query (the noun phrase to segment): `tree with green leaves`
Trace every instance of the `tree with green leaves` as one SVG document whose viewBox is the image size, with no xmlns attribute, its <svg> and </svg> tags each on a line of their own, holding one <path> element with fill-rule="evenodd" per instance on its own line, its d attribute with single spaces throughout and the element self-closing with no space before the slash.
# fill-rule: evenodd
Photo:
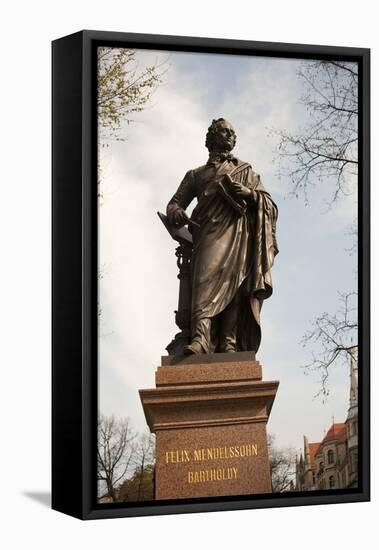
<svg viewBox="0 0 379 550">
<path fill-rule="evenodd" d="M 162 81 L 164 63 L 151 65 L 141 68 L 137 50 L 127 48 L 99 47 L 97 53 L 97 119 L 99 147 L 103 149 L 109 146 L 109 140 L 124 141 L 125 137 L 123 130 L 123 124 L 130 125 L 134 120 L 132 116 L 142 111 L 146 106 L 153 92 Z M 103 181 L 103 164 L 99 155 L 97 170 L 98 195 L 99 203 L 104 199 L 103 191 L 99 188 Z M 99 272 L 99 279 L 103 277 L 104 271 L 102 268 Z M 101 310 L 99 306 L 98 313 L 101 319 Z"/>
<path fill-rule="evenodd" d="M 97 119 L 99 152 L 109 147 L 111 140 L 122 141 L 126 139 L 124 124 L 129 125 L 134 121 L 133 115 L 141 112 L 146 106 L 153 92 L 162 81 L 165 62 L 148 66 L 141 68 L 138 51 L 127 48 L 99 47 L 97 57 Z M 100 154 L 99 154 L 97 175 L 98 187 L 103 181 L 103 158 L 100 162 Z M 98 192 L 98 199 L 104 199 L 103 194 L 99 187 Z"/>
<path fill-rule="evenodd" d="M 133 502 L 149 500 L 154 500 L 155 496 L 154 480 L 155 470 L 154 464 L 145 464 L 144 468 L 137 468 L 131 477 L 123 482 L 118 492 L 118 502 Z"/>
<path fill-rule="evenodd" d="M 97 108 L 99 137 L 103 139 L 125 139 L 121 134 L 122 123 L 130 125 L 133 121 L 133 114 L 140 112 L 144 109 L 153 92 L 162 81 L 162 75 L 161 68 L 158 64 L 140 68 L 137 51 L 127 48 L 121 48 L 99 47 L 98 52 L 97 97 Z"/>
</svg>

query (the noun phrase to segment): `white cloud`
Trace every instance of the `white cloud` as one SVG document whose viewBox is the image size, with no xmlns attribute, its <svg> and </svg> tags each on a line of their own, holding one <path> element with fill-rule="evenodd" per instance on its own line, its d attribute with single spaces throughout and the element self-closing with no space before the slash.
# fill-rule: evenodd
<svg viewBox="0 0 379 550">
<path fill-rule="evenodd" d="M 205 150 L 198 146 L 204 139 L 204 124 L 207 124 L 206 115 L 202 114 L 197 99 L 179 94 L 167 83 L 156 94 L 154 99 L 156 106 L 131 127 L 127 141 L 114 143 L 103 152 L 105 159 L 103 192 L 105 199 L 99 210 L 99 266 L 105 266 L 104 277 L 100 280 L 101 332 L 106 333 L 110 331 L 117 335 L 100 339 L 100 370 L 105 360 L 108 369 L 114 369 L 130 385 L 136 388 L 154 384 L 153 372 L 160 362 L 160 354 L 165 354 L 165 347 L 178 330 L 174 322 L 174 311 L 177 307 L 178 285 L 175 251 L 176 244 L 171 238 L 158 218 L 157 211 L 165 211 L 165 206 L 179 184 L 185 172 L 192 166 L 200 165 L 206 159 Z M 174 83 L 179 77 L 171 68 L 170 78 Z M 101 395 L 104 406 L 113 396 Z"/>
<path fill-rule="evenodd" d="M 295 76 L 296 61 L 263 59 L 242 62 L 243 71 L 232 81 L 221 59 L 213 66 L 209 55 L 196 60 L 190 55 L 170 54 L 171 66 L 162 85 L 158 89 L 149 108 L 136 117 L 136 122 L 126 129 L 128 140 L 115 143 L 103 151 L 104 204 L 100 207 L 99 246 L 100 266 L 106 266 L 100 283 L 101 323 L 100 354 L 100 406 L 106 412 L 132 417 L 139 429 L 143 429 L 142 409 L 139 404 L 137 389 L 154 386 L 154 373 L 166 346 L 178 330 L 174 322 L 179 287 L 174 243 L 157 217 L 156 210 L 163 210 L 188 169 L 201 165 L 206 161 L 205 132 L 213 116 L 224 116 L 234 124 L 238 137 L 236 154 L 260 172 L 265 185 L 279 203 L 280 213 L 278 230 L 280 253 L 273 270 L 274 294 L 263 308 L 263 341 L 260 354 L 266 378 L 280 379 L 281 383 L 268 428 L 276 433 L 279 444 L 297 444 L 301 436 L 312 425 L 311 439 L 326 426 L 331 418 L 331 409 L 311 400 L 316 388 L 314 378 L 304 376 L 298 366 L 307 361 L 297 342 L 307 327 L 305 323 L 321 309 L 332 307 L 338 285 L 349 285 L 352 278 L 343 248 L 347 245 L 341 232 L 352 211 L 351 205 L 341 204 L 340 209 L 321 219 L 317 206 L 306 209 L 301 201 L 283 201 L 286 191 L 276 177 L 276 169 L 272 162 L 274 142 L 267 134 L 268 127 L 295 128 L 301 121 L 301 110 L 296 101 L 299 95 L 299 84 Z M 335 404 L 333 411 L 338 421 L 346 406 L 346 376 L 341 372 L 334 380 Z M 143 54 L 145 63 L 152 54 Z"/>
</svg>

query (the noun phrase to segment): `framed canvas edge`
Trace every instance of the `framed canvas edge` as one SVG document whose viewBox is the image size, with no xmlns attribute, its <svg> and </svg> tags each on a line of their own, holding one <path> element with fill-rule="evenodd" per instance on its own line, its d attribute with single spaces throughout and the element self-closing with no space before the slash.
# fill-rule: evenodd
<svg viewBox="0 0 379 550">
<path fill-rule="evenodd" d="M 74 469 L 77 477 L 79 472 L 81 483 L 74 497 L 76 504 L 71 506 L 57 504 L 53 491 L 53 508 L 82 519 L 93 519 L 149 515 L 217 511 L 369 501 L 370 497 L 370 301 L 370 203 L 370 49 L 247 41 L 225 39 L 186 37 L 93 31 L 86 30 L 53 42 L 53 48 L 59 43 L 64 48 L 63 44 L 70 39 L 80 43 L 81 66 L 81 106 L 80 121 L 74 121 L 81 126 L 81 157 L 75 166 L 76 182 L 81 191 L 80 214 L 82 220 L 80 233 L 73 231 L 72 238 L 81 241 L 81 264 L 79 273 L 77 263 L 68 266 L 77 284 L 80 276 L 81 292 L 81 343 L 77 342 L 76 369 L 70 369 L 70 385 L 77 386 L 76 401 L 80 392 L 80 406 L 76 402 L 77 424 L 80 428 L 80 449 L 76 444 Z M 93 482 L 96 474 L 96 462 L 97 370 L 95 369 L 97 324 L 96 300 L 97 294 L 94 273 L 97 246 L 96 199 L 93 189 L 96 148 L 96 112 L 93 100 L 95 67 L 94 48 L 105 43 L 148 48 L 182 49 L 197 51 L 204 50 L 222 53 L 261 55 L 267 54 L 278 57 L 321 58 L 334 58 L 355 59 L 359 64 L 361 75 L 360 83 L 359 150 L 360 159 L 359 186 L 359 274 L 358 281 L 360 296 L 359 327 L 359 360 L 363 368 L 359 389 L 360 414 L 359 418 L 360 456 L 359 464 L 361 485 L 359 490 L 328 492 L 284 495 L 276 494 L 267 497 L 203 499 L 183 502 L 174 501 L 133 505 L 97 505 Z M 57 377 L 62 380 L 62 360 L 54 359 L 53 352 L 53 396 L 58 394 Z M 57 428 L 61 431 L 66 420 L 58 421 L 56 410 L 53 431 Z M 55 272 L 55 281 L 67 288 L 67 282 L 59 281 L 60 275 Z M 65 412 L 60 404 L 58 415 L 65 417 Z M 54 292 L 53 288 L 53 321 L 58 312 L 54 308 Z M 53 332 L 53 344 L 61 339 Z M 53 141 L 54 137 L 54 115 L 55 105 L 53 100 Z M 57 184 L 53 168 L 53 189 Z M 53 463 L 53 476 L 57 477 L 57 469 Z M 66 117 L 72 117 L 72 113 L 67 112 Z M 53 418 L 55 405 L 53 400 Z"/>
<path fill-rule="evenodd" d="M 82 359 L 82 229 L 83 225 L 82 206 L 82 184 L 81 180 L 82 160 L 81 138 L 83 129 L 82 118 L 82 52 L 83 42 L 81 33 L 77 33 L 64 40 L 52 43 L 52 412 L 52 508 L 77 517 L 83 517 L 82 498 L 83 489 L 82 466 L 82 430 L 83 426 L 82 411 L 82 371 L 86 369 Z M 71 495 L 67 488 L 66 473 L 70 478 L 73 488 Z"/>
</svg>

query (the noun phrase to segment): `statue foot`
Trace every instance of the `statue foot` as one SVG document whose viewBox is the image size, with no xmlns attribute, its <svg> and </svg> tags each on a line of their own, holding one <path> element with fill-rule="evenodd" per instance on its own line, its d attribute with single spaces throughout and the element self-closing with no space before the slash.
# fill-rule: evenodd
<svg viewBox="0 0 379 550">
<path fill-rule="evenodd" d="M 197 354 L 201 354 L 204 353 L 203 349 L 201 345 L 195 341 L 191 343 L 191 344 L 184 347 L 183 351 L 185 355 Z"/>
<path fill-rule="evenodd" d="M 220 352 L 223 353 L 235 353 L 237 350 L 235 345 L 229 344 L 230 345 L 226 345 L 220 348 Z"/>
</svg>

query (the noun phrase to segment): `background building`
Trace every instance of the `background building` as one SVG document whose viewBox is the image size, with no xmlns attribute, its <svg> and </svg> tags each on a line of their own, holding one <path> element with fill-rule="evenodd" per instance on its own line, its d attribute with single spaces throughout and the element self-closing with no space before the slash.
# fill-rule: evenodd
<svg viewBox="0 0 379 550">
<path fill-rule="evenodd" d="M 357 361 L 357 348 L 352 351 L 350 367 L 350 397 L 347 417 L 344 423 L 335 423 L 334 421 L 321 442 L 309 443 L 307 437 L 304 435 L 304 449 L 299 459 L 296 457 L 296 482 L 295 491 L 307 491 L 319 489 L 335 489 L 357 487 L 358 483 L 358 384 Z"/>
</svg>

